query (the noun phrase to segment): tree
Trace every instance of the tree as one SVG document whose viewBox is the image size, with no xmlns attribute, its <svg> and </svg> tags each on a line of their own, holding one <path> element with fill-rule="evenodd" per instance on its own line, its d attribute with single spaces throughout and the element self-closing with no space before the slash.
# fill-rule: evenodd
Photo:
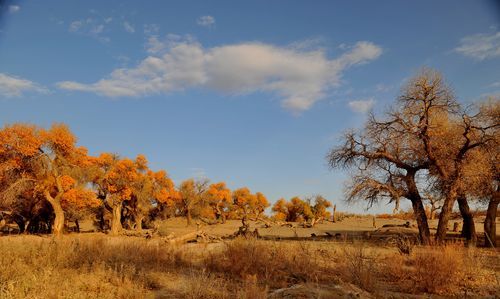
<svg viewBox="0 0 500 299">
<path fill-rule="evenodd" d="M 266 197 L 262 193 L 258 192 L 256 194 L 252 194 L 250 190 L 246 187 L 242 187 L 233 191 L 232 196 L 232 200 L 233 202 L 231 207 L 233 215 L 239 219 L 243 219 L 245 220 L 251 217 L 258 219 L 269 205 Z"/>
<path fill-rule="evenodd" d="M 210 185 L 207 191 L 206 199 L 209 206 L 212 210 L 215 215 L 217 220 L 219 220 L 223 223 L 227 222 L 226 221 L 226 214 L 231 204 L 231 192 L 226 186 L 225 182 L 215 183 Z"/>
<path fill-rule="evenodd" d="M 267 199 L 263 193 L 259 192 L 258 191 L 255 195 L 255 202 L 252 203 L 253 210 L 254 216 L 255 214 L 256 219 L 259 219 L 262 215 L 266 208 L 270 206 L 270 205 Z"/>
<path fill-rule="evenodd" d="M 287 204 L 286 200 L 283 198 L 281 198 L 277 201 L 276 201 L 272 208 L 272 210 L 274 213 L 274 219 L 280 221 L 286 221 L 288 217 L 288 213 Z"/>
<path fill-rule="evenodd" d="M 347 200 L 352 201 L 360 199 L 368 201 L 369 207 L 381 199 L 387 199 L 391 202 L 399 202 L 400 198 L 406 198 L 411 201 L 418 226 L 421 244 L 430 244 L 430 233 L 420 193 L 417 187 L 417 172 L 428 167 L 428 163 L 422 156 L 420 149 L 416 146 L 411 134 L 408 134 L 407 118 L 402 118 L 395 113 L 390 113 L 386 121 L 377 121 L 374 116 L 370 117 L 363 131 L 358 133 L 349 132 L 344 135 L 342 144 L 331 150 L 327 158 L 331 168 L 348 168 L 357 170 L 353 175 L 350 183 L 347 187 Z"/>
<path fill-rule="evenodd" d="M 288 215 L 287 220 L 288 221 L 292 222 L 299 221 L 307 221 L 313 217 L 313 212 L 312 214 L 311 206 L 307 202 L 303 200 L 298 197 L 293 197 L 287 204 Z"/>
<path fill-rule="evenodd" d="M 328 158 L 331 167 L 357 168 L 357 172 L 353 177 L 348 199 L 365 199 L 372 203 L 384 197 L 396 203 L 403 197 L 411 201 L 419 229 L 421 242 L 428 245 L 430 235 L 418 185 L 437 191 L 444 197 L 436 237 L 438 241 L 444 240 L 448 222 L 454 203 L 458 202 L 461 214 L 464 219 L 464 229 L 467 239 L 473 239 L 475 235 L 474 224 L 466 196 L 464 169 L 472 158 L 476 149 L 488 147 L 494 139 L 494 126 L 482 124 L 482 113 L 471 114 L 461 108 L 450 89 L 445 83 L 440 74 L 431 70 L 425 70 L 409 81 L 393 108 L 386 113 L 384 119 L 380 120 L 371 115 L 363 131 L 359 133 L 347 133 L 344 137 L 344 144 L 332 150 Z M 434 183 L 429 185 L 418 181 L 421 173 L 429 174 Z"/>
<path fill-rule="evenodd" d="M 205 193 L 208 187 L 209 181 L 207 180 L 202 180 L 196 181 L 193 179 L 189 179 L 184 181 L 183 181 L 179 187 L 180 199 L 181 207 L 187 219 L 187 226 L 191 225 L 192 219 L 192 213 L 194 208 L 204 201 Z"/>
<path fill-rule="evenodd" d="M 99 204 L 91 191 L 86 189 L 86 174 L 91 164 L 91 160 L 85 148 L 76 146 L 76 138 L 65 125 L 55 124 L 47 130 L 24 124 L 17 124 L 12 126 L 7 126 L 0 132 L 0 153 L 2 164 L 2 178 L 8 178 L 9 182 L 2 183 L 7 184 L 4 195 L 13 199 L 18 199 L 22 193 L 30 192 L 33 198 L 43 197 L 50 205 L 54 214 L 52 229 L 54 234 L 59 235 L 63 232 L 65 221 L 65 210 L 83 208 Z"/>
<path fill-rule="evenodd" d="M 176 206 L 181 199 L 180 193 L 176 190 L 173 181 L 169 177 L 165 170 L 161 170 L 156 172 L 149 171 L 149 175 L 152 180 L 153 186 L 153 199 L 156 206 L 155 213 L 161 213 L 170 212 L 171 214 L 175 213 Z"/>
<path fill-rule="evenodd" d="M 479 115 L 482 129 L 486 127 L 490 130 L 493 130 L 492 137 L 493 139 L 485 146 L 475 148 L 469 154 L 467 161 L 463 169 L 463 180 L 462 184 L 466 186 L 465 190 L 466 194 L 469 198 L 474 198 L 480 202 L 488 204 L 484 223 L 485 241 L 485 246 L 496 246 L 497 242 L 496 237 L 496 216 L 500 199 L 500 171 L 499 167 L 500 153 L 500 132 L 498 132 L 500 125 L 500 97 L 487 99 L 489 100 L 479 104 Z"/>
<path fill-rule="evenodd" d="M 133 160 L 126 158 L 121 159 L 115 155 L 107 153 L 103 153 L 95 160 L 96 170 L 93 181 L 95 185 L 100 198 L 107 209 L 112 213 L 111 226 L 111 234 L 116 235 L 122 230 L 121 218 L 123 202 L 131 199 L 133 190 L 132 186 L 136 183 L 138 176 L 135 162 Z"/>
<path fill-rule="evenodd" d="M 143 220 L 152 207 L 154 193 L 153 178 L 149 174 L 148 162 L 144 155 L 138 155 L 134 162 L 137 175 L 135 180 L 131 186 L 132 190 L 131 199 L 125 202 L 123 206 L 134 222 L 136 230 L 142 231 L 142 226 Z"/>
<path fill-rule="evenodd" d="M 313 220 L 310 224 L 314 226 L 314 224 L 324 219 L 328 219 L 330 215 L 329 211 L 328 210 L 332 205 L 329 201 L 322 196 L 320 195 L 315 195 L 314 198 L 314 204 L 311 208 L 312 212 L 314 216 Z"/>
<path fill-rule="evenodd" d="M 435 219 L 436 211 L 437 211 L 442 208 L 441 204 L 443 199 L 442 198 L 440 194 L 433 194 L 430 192 L 425 192 L 425 197 L 428 202 L 430 207 L 429 208 L 428 218 L 431 220 Z"/>
</svg>

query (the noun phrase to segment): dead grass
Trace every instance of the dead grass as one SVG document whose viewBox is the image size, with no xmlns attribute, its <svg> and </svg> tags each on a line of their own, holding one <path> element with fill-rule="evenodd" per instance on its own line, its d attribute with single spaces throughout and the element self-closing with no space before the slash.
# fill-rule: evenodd
<svg viewBox="0 0 500 299">
<path fill-rule="evenodd" d="M 203 245 L 191 244 L 180 246 L 168 246 L 160 239 L 147 240 L 133 237 L 112 237 L 96 234 L 64 236 L 60 239 L 32 236 L 0 237 L 0 298 L 242 298 L 264 298 L 275 289 L 299 284 L 318 287 L 349 283 L 373 293 L 382 293 L 386 291 L 459 295 L 465 294 L 494 295 L 499 286 L 497 281 L 498 261 L 496 253 L 488 255 L 488 251 L 464 248 L 457 245 L 434 248 L 417 247 L 408 255 L 400 255 L 396 248 L 383 248 L 362 244 L 343 244 L 324 242 L 279 242 L 239 239 L 224 243 Z"/>
</svg>

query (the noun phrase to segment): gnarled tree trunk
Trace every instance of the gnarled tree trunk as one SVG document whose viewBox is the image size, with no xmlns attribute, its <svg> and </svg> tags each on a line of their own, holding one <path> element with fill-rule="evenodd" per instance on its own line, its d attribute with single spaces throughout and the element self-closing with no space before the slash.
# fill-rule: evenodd
<svg viewBox="0 0 500 299">
<path fill-rule="evenodd" d="M 463 219 L 463 223 L 461 236 L 467 240 L 469 244 L 473 245 L 477 242 L 477 238 L 474 221 L 472 212 L 471 212 L 467 201 L 465 196 L 461 195 L 457 198 L 458 205 Z"/>
<path fill-rule="evenodd" d="M 440 243 L 444 242 L 447 234 L 448 224 L 451 214 L 454 203 L 457 198 L 457 194 L 455 189 L 451 189 L 447 194 L 444 201 L 439 218 L 439 220 L 436 235 L 436 242 Z"/>
<path fill-rule="evenodd" d="M 485 220 L 484 224 L 485 240 L 485 247 L 497 247 L 496 232 L 496 217 L 497 211 L 500 201 L 500 193 L 498 190 L 489 201 L 489 202 Z"/>
<path fill-rule="evenodd" d="M 48 191 L 45 192 L 45 197 L 50 204 L 53 210 L 55 217 L 53 223 L 52 230 L 53 234 L 58 236 L 62 234 L 64 229 L 65 218 L 63 209 L 62 208 L 60 200 L 61 194 L 56 195 L 58 196 L 52 197 Z"/>
<path fill-rule="evenodd" d="M 121 208 L 122 208 L 121 204 L 115 204 L 114 206 L 113 204 L 112 216 L 111 229 L 111 233 L 112 235 L 116 235 L 120 233 L 122 229 L 121 218 Z"/>
<path fill-rule="evenodd" d="M 421 200 L 422 199 L 415 198 L 411 200 L 413 209 L 419 231 L 419 235 L 420 241 L 422 245 L 430 245 L 430 232 L 427 219 L 425 212 L 425 209 Z"/>
<path fill-rule="evenodd" d="M 135 218 L 136 230 L 139 232 L 143 231 L 142 230 L 142 224 L 144 217 L 145 216 L 140 215 L 136 217 Z"/>
<path fill-rule="evenodd" d="M 412 202 L 412 206 L 417 223 L 419 231 L 419 238 L 422 245 L 430 245 L 430 232 L 424 206 L 417 186 L 415 180 L 415 173 L 408 172 L 408 173 L 405 179 L 407 185 L 408 191 L 406 197 Z"/>
</svg>

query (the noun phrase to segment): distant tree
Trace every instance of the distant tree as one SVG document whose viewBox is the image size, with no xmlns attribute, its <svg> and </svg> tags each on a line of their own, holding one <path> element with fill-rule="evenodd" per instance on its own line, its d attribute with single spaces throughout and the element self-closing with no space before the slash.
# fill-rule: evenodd
<svg viewBox="0 0 500 299">
<path fill-rule="evenodd" d="M 442 206 L 441 206 L 443 199 L 440 194 L 434 194 L 430 192 L 426 192 L 425 194 L 425 198 L 426 200 L 429 204 L 429 209 L 428 218 L 431 220 L 435 219 L 436 212 L 440 209 L 441 209 Z"/>
<path fill-rule="evenodd" d="M 175 210 L 181 199 L 180 193 L 177 191 L 173 182 L 168 176 L 166 171 L 162 170 L 155 172 L 149 170 L 149 176 L 152 180 L 153 186 L 153 196 L 154 204 L 156 205 L 155 209 L 156 213 L 166 213 L 170 216 L 175 214 Z"/>
<path fill-rule="evenodd" d="M 259 192 L 258 191 L 255 195 L 255 201 L 252 205 L 254 216 L 255 214 L 256 219 L 259 219 L 263 214 L 266 208 L 268 208 L 270 205 L 267 199 L 263 193 Z"/>
<path fill-rule="evenodd" d="M 191 225 L 192 221 L 192 215 L 193 209 L 198 208 L 200 204 L 204 202 L 204 198 L 209 184 L 209 180 L 200 180 L 196 181 L 192 178 L 182 182 L 179 187 L 180 199 L 181 208 L 185 215 L 187 219 L 187 225 Z"/>
<path fill-rule="evenodd" d="M 314 205 L 312 205 L 311 209 L 314 216 L 313 220 L 311 224 L 313 225 L 318 222 L 323 220 L 324 219 L 328 219 L 330 216 L 330 212 L 328 212 L 328 208 L 332 206 L 331 202 L 330 202 L 322 196 L 320 195 L 315 195 L 314 198 Z"/>
<path fill-rule="evenodd" d="M 246 187 L 245 187 L 234 190 L 232 194 L 233 202 L 231 208 L 232 216 L 239 219 L 247 219 L 251 217 L 255 219 L 258 219 L 269 205 L 266 197 L 262 193 L 258 192 L 256 194 L 252 194 L 250 190 Z"/>
<path fill-rule="evenodd" d="M 215 183 L 210 185 L 208 189 L 206 198 L 208 205 L 212 210 L 217 220 L 219 220 L 223 223 L 226 223 L 227 212 L 230 207 L 232 198 L 230 190 L 226 186 L 225 182 Z"/>
<path fill-rule="evenodd" d="M 281 198 L 277 201 L 276 201 L 272 208 L 272 212 L 274 212 L 274 216 L 272 217 L 276 220 L 281 221 L 286 221 L 288 217 L 288 213 L 287 204 L 286 200 L 283 198 Z"/>
</svg>

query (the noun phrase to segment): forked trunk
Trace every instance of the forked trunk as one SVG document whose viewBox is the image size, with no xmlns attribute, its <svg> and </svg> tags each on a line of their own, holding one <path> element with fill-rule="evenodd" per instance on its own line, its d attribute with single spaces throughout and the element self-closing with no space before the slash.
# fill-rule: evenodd
<svg viewBox="0 0 500 299">
<path fill-rule="evenodd" d="M 56 197 L 52 197 L 48 191 L 45 192 L 45 197 L 50 204 L 53 210 L 55 216 L 52 227 L 52 231 L 54 235 L 58 236 L 62 234 L 63 232 L 65 220 L 64 213 L 60 201 L 60 197 L 59 193 Z"/>
<path fill-rule="evenodd" d="M 496 232 L 496 217 L 498 206 L 500 202 L 500 196 L 498 196 L 498 190 L 497 193 L 489 202 L 485 220 L 484 224 L 485 240 L 485 247 L 497 247 Z"/>
<path fill-rule="evenodd" d="M 117 235 L 121 232 L 122 228 L 121 219 L 121 204 L 118 204 L 113 206 L 112 216 L 111 229 L 111 234 L 113 235 Z"/>
<path fill-rule="evenodd" d="M 56 235 L 60 235 L 63 233 L 65 220 L 64 217 L 64 213 L 62 208 L 59 202 L 56 202 L 58 203 L 52 205 L 54 212 L 55 216 L 53 224 L 53 233 Z"/>
<path fill-rule="evenodd" d="M 462 231 L 461 236 L 465 238 L 468 244 L 473 245 L 477 242 L 477 238 L 474 221 L 472 212 L 471 212 L 467 201 L 465 196 L 458 196 L 457 200 L 463 221 Z"/>
</svg>

